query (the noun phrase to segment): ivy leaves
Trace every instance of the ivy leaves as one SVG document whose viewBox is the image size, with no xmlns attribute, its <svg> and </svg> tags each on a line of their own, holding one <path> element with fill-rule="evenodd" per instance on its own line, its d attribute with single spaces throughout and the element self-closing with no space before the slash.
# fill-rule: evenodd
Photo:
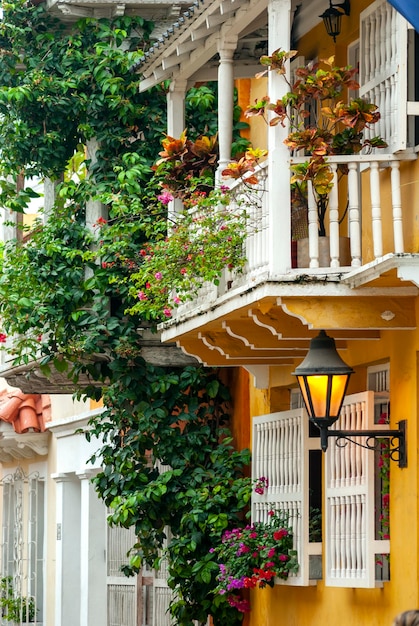
<svg viewBox="0 0 419 626">
<path fill-rule="evenodd" d="M 34 7 L 19 0 L 4 6 L 4 20 L 0 24 L 0 38 L 5 44 L 0 53 L 0 111 L 3 117 L 0 133 L 0 143 L 9 147 L 8 154 L 2 154 L 3 167 L 17 163 L 32 175 L 47 175 L 53 178 L 60 175 L 79 142 L 95 136 L 105 144 L 119 145 L 122 125 L 127 137 L 130 128 L 141 119 L 142 106 L 136 78 L 130 70 L 142 55 L 140 46 L 146 41 L 152 28 L 151 24 L 140 17 L 128 18 L 124 16 L 110 20 L 85 19 L 80 21 L 71 33 L 65 31 L 61 23 L 51 17 L 42 6 Z M 128 39 L 133 47 L 132 51 L 120 46 Z"/>
<path fill-rule="evenodd" d="M 111 523 L 134 527 L 139 542 L 131 550 L 130 563 L 123 570 L 128 574 L 138 571 L 145 561 L 154 567 L 158 564 L 166 535 L 170 527 L 170 539 L 163 555 L 168 560 L 169 584 L 177 592 L 171 609 L 179 625 L 187 625 L 193 620 L 205 622 L 208 614 L 213 615 L 215 625 L 231 626 L 241 623 L 237 612 L 213 593 L 219 568 L 211 548 L 220 542 L 223 531 L 233 524 L 239 524 L 250 501 L 251 483 L 243 474 L 249 462 L 249 451 L 235 451 L 226 426 L 229 418 L 227 411 L 228 390 L 219 380 L 215 371 L 189 367 L 177 372 L 147 367 L 140 370 L 134 366 L 132 384 L 116 395 L 111 388 L 104 397 L 108 410 L 92 422 L 89 436 L 105 436 L 105 443 L 100 451 L 105 469 L 95 479 L 96 488 L 107 504 L 112 507 Z M 129 393 L 135 387 L 136 395 Z"/>
<path fill-rule="evenodd" d="M 25 364 L 37 358 L 46 376 L 53 367 L 76 382 L 81 372 L 89 374 L 93 385 L 79 389 L 76 394 L 104 400 L 105 411 L 93 421 L 86 437 L 99 440 L 97 456 L 104 465 L 95 482 L 99 496 L 112 508 L 111 523 L 135 527 L 138 539 L 125 573 L 137 572 L 144 562 L 156 563 L 169 526 L 173 535 L 165 556 L 169 559 L 170 583 L 177 592 L 173 612 L 179 625 L 185 626 L 212 613 L 216 625 L 229 626 L 239 622 L 236 613 L 215 595 L 217 566 L 209 549 L 218 542 L 224 528 L 241 522 L 250 498 L 250 484 L 245 475 L 249 459 L 248 451 L 235 452 L 228 430 L 228 390 L 220 381 L 215 371 L 192 367 L 170 370 L 146 365 L 141 352 L 141 329 L 148 326 L 141 311 L 129 316 L 125 312 L 137 302 L 129 290 L 129 279 L 138 264 L 139 252 L 147 242 L 160 240 L 165 237 L 167 207 L 158 206 L 151 167 L 157 155 L 165 125 L 165 86 L 139 95 L 136 77 L 131 71 L 151 30 L 151 24 L 140 18 L 119 17 L 113 20 L 81 20 L 70 32 L 48 15 L 42 5 L 34 6 L 18 0 L 3 4 L 4 19 L 0 24 L 0 92 L 1 204 L 21 213 L 31 198 L 31 190 L 16 193 L 16 179 L 33 174 L 65 179 L 58 187 L 55 206 L 45 223 L 38 221 L 23 245 L 20 237 L 7 243 L 1 262 L 0 289 L 0 313 L 6 332 L 17 337 L 14 357 Z M 190 95 L 188 108 L 191 127 L 200 130 L 213 124 L 214 103 L 213 88 L 195 89 Z M 90 231 L 85 224 L 86 206 L 93 199 L 109 209 L 108 219 L 100 218 Z M 93 137 L 99 145 L 95 164 L 86 160 L 84 145 Z"/>
</svg>

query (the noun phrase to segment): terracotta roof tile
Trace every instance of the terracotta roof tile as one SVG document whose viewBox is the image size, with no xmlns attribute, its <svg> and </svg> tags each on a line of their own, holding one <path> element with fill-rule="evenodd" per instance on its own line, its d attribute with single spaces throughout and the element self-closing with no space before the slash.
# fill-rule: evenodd
<svg viewBox="0 0 419 626">
<path fill-rule="evenodd" d="M 51 421 L 51 404 L 49 396 L 45 394 L 25 394 L 18 389 L 12 391 L 4 390 L 0 392 L 0 419 L 12 424 L 16 433 L 21 434 L 29 431 L 42 432 L 46 431 L 46 422 Z"/>
</svg>

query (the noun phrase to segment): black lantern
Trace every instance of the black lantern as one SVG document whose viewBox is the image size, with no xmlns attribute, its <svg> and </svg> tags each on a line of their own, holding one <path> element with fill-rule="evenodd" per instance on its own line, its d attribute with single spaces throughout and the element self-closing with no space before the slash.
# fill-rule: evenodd
<svg viewBox="0 0 419 626">
<path fill-rule="evenodd" d="M 341 19 L 343 15 L 350 16 L 350 0 L 346 0 L 342 3 L 338 4 L 332 4 L 332 0 L 329 0 L 330 4 L 329 8 L 319 17 L 323 20 L 328 35 L 332 37 L 335 43 L 336 41 L 336 37 L 340 34 L 341 30 Z"/>
<path fill-rule="evenodd" d="M 322 330 L 319 335 L 311 340 L 309 352 L 303 361 L 295 370 L 294 374 L 297 378 L 309 418 L 320 430 L 320 441 L 322 450 L 327 451 L 329 437 L 334 437 L 344 442 L 338 445 L 344 445 L 348 440 L 363 447 L 374 450 L 379 448 L 380 442 L 377 438 L 389 438 L 391 447 L 390 452 L 390 458 L 397 461 L 400 467 L 407 467 L 406 438 L 406 420 L 399 422 L 399 430 L 346 431 L 336 430 L 329 431 L 329 427 L 337 421 L 353 369 L 344 362 L 337 352 L 334 339 L 330 337 Z M 360 443 L 359 439 L 353 441 L 352 437 L 365 437 L 365 443 Z M 393 444 L 396 439 L 397 445 Z"/>
</svg>

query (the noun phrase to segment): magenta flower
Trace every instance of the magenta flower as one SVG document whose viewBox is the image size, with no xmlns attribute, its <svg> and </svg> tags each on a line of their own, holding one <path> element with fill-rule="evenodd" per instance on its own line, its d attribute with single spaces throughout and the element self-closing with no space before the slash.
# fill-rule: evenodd
<svg viewBox="0 0 419 626">
<path fill-rule="evenodd" d="M 174 199 L 172 195 L 169 192 L 165 191 L 163 193 L 158 196 L 157 195 L 157 199 L 163 204 L 166 205 Z"/>
<path fill-rule="evenodd" d="M 172 313 L 170 308 L 167 307 L 163 309 L 163 313 L 167 318 L 168 316 L 168 318 L 172 316 Z"/>
<path fill-rule="evenodd" d="M 139 291 L 137 294 L 138 299 L 141 300 L 147 300 L 147 296 L 143 291 Z"/>
<path fill-rule="evenodd" d="M 162 276 L 162 274 L 159 270 L 158 272 L 156 272 L 154 276 L 156 279 L 157 280 L 161 280 Z"/>
</svg>

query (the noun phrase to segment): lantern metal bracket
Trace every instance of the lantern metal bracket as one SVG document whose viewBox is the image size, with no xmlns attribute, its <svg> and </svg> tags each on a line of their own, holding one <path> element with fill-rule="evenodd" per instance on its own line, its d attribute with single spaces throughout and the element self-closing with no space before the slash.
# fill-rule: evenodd
<svg viewBox="0 0 419 626">
<path fill-rule="evenodd" d="M 390 460 L 397 462 L 400 468 L 407 468 L 407 449 L 406 442 L 407 420 L 401 420 L 398 424 L 399 429 L 387 430 L 329 430 L 327 425 L 320 425 L 315 422 L 320 430 L 321 446 L 324 451 L 327 449 L 327 444 L 330 437 L 336 438 L 336 445 L 343 448 L 349 442 L 364 448 L 371 450 L 380 451 L 382 442 L 379 440 L 384 438 L 389 439 L 389 449 L 388 451 Z M 358 440 L 361 436 L 363 441 Z"/>
</svg>

